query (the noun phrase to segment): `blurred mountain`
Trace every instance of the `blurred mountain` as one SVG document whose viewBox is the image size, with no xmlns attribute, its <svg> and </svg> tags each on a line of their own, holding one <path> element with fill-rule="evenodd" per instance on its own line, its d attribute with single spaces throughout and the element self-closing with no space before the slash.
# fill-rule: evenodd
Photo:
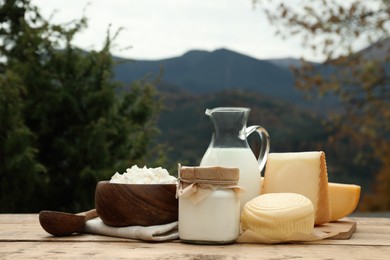
<svg viewBox="0 0 390 260">
<path fill-rule="evenodd" d="M 132 81 L 145 77 L 145 75 L 158 75 L 161 73 L 161 82 L 175 85 L 186 91 L 196 94 L 203 94 L 230 89 L 245 89 L 254 91 L 268 96 L 272 98 L 282 99 L 300 106 L 316 110 L 320 110 L 324 107 L 331 107 L 333 104 L 333 100 L 324 100 L 312 102 L 305 100 L 304 95 L 294 88 L 294 79 L 289 67 L 290 65 L 300 65 L 300 60 L 296 59 L 259 60 L 242 54 L 225 49 L 219 49 L 211 52 L 195 50 L 188 52 L 181 56 L 167 59 L 157 60 L 136 60 L 132 61 L 124 59 L 117 58 L 118 64 L 115 70 L 115 76 L 117 80 L 128 83 Z"/>
<path fill-rule="evenodd" d="M 271 63 L 279 67 L 286 69 L 290 69 L 291 67 L 295 67 L 299 68 L 300 67 L 302 63 L 300 59 L 292 58 L 282 58 L 280 59 L 270 59 L 266 60 L 266 61 Z"/>
</svg>

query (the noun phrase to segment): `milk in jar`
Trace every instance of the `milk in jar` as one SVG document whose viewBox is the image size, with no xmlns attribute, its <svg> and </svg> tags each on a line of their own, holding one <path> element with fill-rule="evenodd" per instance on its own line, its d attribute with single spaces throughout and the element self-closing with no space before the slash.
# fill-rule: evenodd
<svg viewBox="0 0 390 260">
<path fill-rule="evenodd" d="M 178 224 L 179 236 L 181 241 L 189 243 L 206 244 L 222 244 L 233 243 L 238 237 L 240 233 L 240 201 L 239 197 L 242 192 L 241 187 L 237 184 L 239 177 L 239 168 L 218 167 L 197 167 L 179 166 L 179 181 L 177 191 L 177 196 L 179 200 Z"/>
<path fill-rule="evenodd" d="M 255 157 L 253 153 L 250 149 L 242 148 L 210 148 L 206 152 L 199 166 L 213 166 L 217 165 L 227 167 L 235 167 L 239 168 L 240 174 L 238 185 L 242 187 L 245 191 L 240 195 L 240 204 L 241 210 L 246 202 L 260 195 L 261 189 L 261 177 L 258 162 Z"/>
</svg>

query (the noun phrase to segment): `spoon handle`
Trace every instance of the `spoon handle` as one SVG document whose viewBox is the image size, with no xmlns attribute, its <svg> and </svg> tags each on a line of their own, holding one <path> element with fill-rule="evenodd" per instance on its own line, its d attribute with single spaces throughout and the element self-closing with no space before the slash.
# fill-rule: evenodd
<svg viewBox="0 0 390 260">
<path fill-rule="evenodd" d="M 96 211 L 96 209 L 91 209 L 91 210 L 79 213 L 76 215 L 81 215 L 85 216 L 85 221 L 87 221 L 94 218 L 98 217 L 98 215 Z"/>
</svg>

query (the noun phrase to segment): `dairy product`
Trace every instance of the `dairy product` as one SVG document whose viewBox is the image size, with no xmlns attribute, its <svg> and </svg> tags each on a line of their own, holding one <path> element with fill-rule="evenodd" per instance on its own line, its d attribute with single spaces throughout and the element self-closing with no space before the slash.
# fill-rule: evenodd
<svg viewBox="0 0 390 260">
<path fill-rule="evenodd" d="M 195 205 L 190 202 L 188 198 L 179 198 L 179 235 L 181 240 L 186 241 L 191 241 L 197 243 L 216 243 L 230 243 L 239 237 L 240 209 L 240 202 L 233 190 L 215 190 L 209 198 Z"/>
<path fill-rule="evenodd" d="M 246 204 L 241 214 L 241 225 L 243 230 L 250 230 L 267 238 L 270 240 L 286 240 L 295 233 L 311 234 L 313 232 L 314 224 L 314 208 L 312 203 L 309 199 L 302 195 L 294 193 L 272 193 L 261 195 L 253 199 Z"/>
<path fill-rule="evenodd" d="M 339 219 L 347 216 L 353 212 L 356 208 L 358 204 L 360 196 L 361 187 L 357 185 L 348 184 L 332 183 L 328 183 L 329 190 L 329 194 L 331 210 L 331 221 L 335 221 Z"/>
<path fill-rule="evenodd" d="M 302 194 L 303 195 L 311 200 L 313 204 L 315 212 L 315 224 L 323 224 L 329 222 L 331 218 L 330 208 L 329 203 L 328 184 L 327 169 L 325 159 L 325 154 L 322 152 L 300 152 L 296 153 L 270 153 L 268 157 L 265 173 L 263 189 L 262 193 L 277 193 L 286 192 Z"/>
<path fill-rule="evenodd" d="M 179 168 L 180 181 L 178 186 L 177 195 L 179 199 L 179 236 L 181 240 L 185 242 L 205 244 L 222 244 L 234 242 L 238 238 L 240 230 L 240 201 L 238 195 L 240 189 L 237 183 L 239 176 L 238 168 L 214 167 L 184 167 Z"/>
<path fill-rule="evenodd" d="M 122 175 L 117 172 L 111 177 L 110 183 L 136 184 L 175 184 L 178 180 L 173 176 L 169 175 L 168 171 L 162 167 L 154 168 L 148 168 L 145 166 L 142 168 L 140 168 L 136 165 L 135 165 L 125 171 Z"/>
<path fill-rule="evenodd" d="M 261 177 L 258 163 L 253 153 L 250 149 L 246 148 L 209 148 L 204 155 L 200 164 L 202 166 L 212 166 L 216 165 L 228 167 L 235 167 L 239 168 L 240 174 L 238 185 L 242 187 L 246 191 L 240 195 L 241 208 L 250 200 L 260 195 L 261 181 Z"/>
</svg>

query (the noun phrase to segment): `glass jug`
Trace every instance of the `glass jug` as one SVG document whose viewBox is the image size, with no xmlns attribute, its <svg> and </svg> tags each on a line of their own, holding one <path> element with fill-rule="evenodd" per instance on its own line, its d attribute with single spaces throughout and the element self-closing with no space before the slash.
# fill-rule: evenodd
<svg viewBox="0 0 390 260">
<path fill-rule="evenodd" d="M 261 172 L 266 162 L 270 147 L 269 135 L 263 127 L 257 125 L 246 127 L 247 121 L 249 115 L 250 109 L 242 107 L 218 107 L 213 109 L 207 109 L 205 114 L 209 116 L 213 124 L 214 132 L 210 144 L 201 161 L 200 166 L 214 166 L 235 167 L 240 169 L 240 175 L 238 184 L 245 189 L 240 198 L 241 208 L 250 200 L 260 195 L 261 189 Z M 252 132 L 257 132 L 261 138 L 259 158 L 257 159 L 248 145 L 247 138 Z"/>
</svg>

